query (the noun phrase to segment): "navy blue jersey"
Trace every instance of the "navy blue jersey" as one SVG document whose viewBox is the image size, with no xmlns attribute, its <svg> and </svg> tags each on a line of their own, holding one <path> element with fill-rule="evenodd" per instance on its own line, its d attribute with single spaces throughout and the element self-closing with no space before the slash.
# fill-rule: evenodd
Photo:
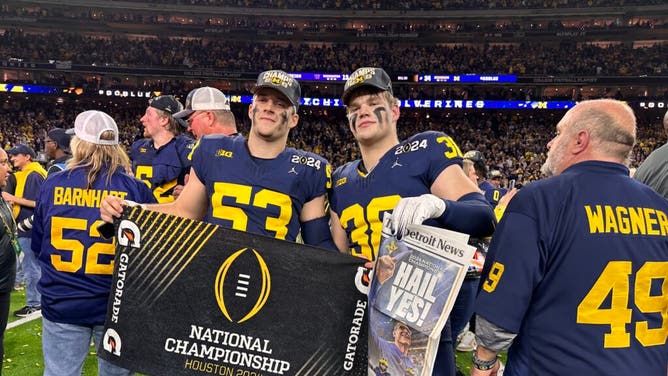
<svg viewBox="0 0 668 376">
<path fill-rule="evenodd" d="M 490 203 L 492 207 L 495 207 L 498 203 L 501 197 L 507 193 L 507 189 L 503 188 L 498 188 L 494 186 L 494 185 L 487 181 L 484 181 L 479 184 L 479 189 L 483 191 L 485 199 Z"/>
<path fill-rule="evenodd" d="M 509 351 L 505 375 L 664 375 L 668 361 L 668 314 L 668 202 L 647 187 L 630 178 L 628 169 L 619 164 L 589 161 L 571 166 L 560 175 L 530 184 L 521 189 L 508 206 L 492 241 L 483 273 L 483 284 L 476 305 L 476 312 L 492 323 L 513 333 L 519 333 Z"/>
<path fill-rule="evenodd" d="M 135 176 L 146 183 L 153 192 L 158 203 L 167 203 L 174 200 L 173 194 L 173 190 L 175 186 L 184 184 L 185 176 L 189 173 L 191 165 L 188 157 L 193 146 L 193 140 L 187 137 L 179 135 L 175 137 L 166 144 L 156 150 L 153 144 L 153 140 L 149 138 L 142 139 L 133 143 L 130 150 L 130 157 L 132 161 L 132 168 Z"/>
<path fill-rule="evenodd" d="M 325 159 L 315 154 L 292 148 L 287 148 L 274 159 L 253 158 L 249 153 L 245 138 L 241 136 L 208 135 L 202 138 L 193 151 L 192 160 L 193 171 L 205 186 L 207 195 L 210 199 L 205 221 L 226 227 L 291 241 L 295 241 L 300 231 L 299 216 L 304 204 L 326 193 L 331 183 L 331 167 Z"/>
<path fill-rule="evenodd" d="M 119 170 L 113 175 L 110 184 L 106 184 L 106 176 L 102 175 L 95 182 L 92 189 L 85 189 L 87 169 L 75 168 L 50 175 L 41 187 L 34 216 L 32 239 L 32 248 L 38 258 L 42 273 L 38 288 L 42 295 L 42 315 L 50 321 L 81 325 L 100 325 L 104 323 L 112 277 L 115 249 L 113 239 L 102 239 L 96 227 L 102 223 L 99 206 L 102 200 L 107 194 L 142 203 L 155 203 L 153 195 L 143 182 Z"/>
<path fill-rule="evenodd" d="M 462 165 L 462 153 L 450 137 L 440 132 L 428 131 L 414 136 L 398 144 L 386 153 L 371 172 L 367 174 L 361 172 L 360 166 L 361 160 L 350 162 L 342 166 L 335 171 L 332 178 L 334 185 L 330 194 L 331 209 L 338 215 L 340 222 L 348 237 L 349 251 L 353 255 L 375 261 L 380 243 L 382 227 L 382 217 L 385 212 L 391 212 L 401 197 L 410 197 L 430 193 L 431 186 L 443 170 L 454 164 Z M 425 224 L 434 224 L 432 219 Z"/>
</svg>

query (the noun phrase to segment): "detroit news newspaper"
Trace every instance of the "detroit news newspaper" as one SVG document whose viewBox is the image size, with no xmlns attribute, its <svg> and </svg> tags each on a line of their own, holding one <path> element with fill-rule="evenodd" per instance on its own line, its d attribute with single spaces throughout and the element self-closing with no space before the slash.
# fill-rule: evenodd
<svg viewBox="0 0 668 376">
<path fill-rule="evenodd" d="M 391 214 L 386 214 L 384 218 L 381 245 L 375 265 L 369 294 L 370 308 L 368 375 L 431 375 L 442 329 L 453 306 L 476 248 L 467 244 L 470 235 L 425 225 L 408 225 L 406 234 L 399 240 L 390 233 Z"/>
</svg>

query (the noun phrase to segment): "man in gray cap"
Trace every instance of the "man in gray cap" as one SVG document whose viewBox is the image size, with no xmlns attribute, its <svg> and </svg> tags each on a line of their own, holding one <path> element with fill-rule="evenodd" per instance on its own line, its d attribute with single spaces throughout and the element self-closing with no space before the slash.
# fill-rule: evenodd
<svg viewBox="0 0 668 376">
<path fill-rule="evenodd" d="M 230 107 L 229 100 L 220 90 L 212 87 L 201 87 L 191 91 L 186 98 L 185 109 L 173 115 L 177 119 L 183 119 L 183 124 L 197 141 L 203 136 L 211 134 L 235 135 L 238 134 L 234 115 L 231 111 Z"/>
<path fill-rule="evenodd" d="M 226 227 L 291 241 L 295 241 L 300 232 L 305 243 L 334 250 L 325 209 L 327 189 L 331 186 L 331 167 L 325 159 L 313 153 L 286 147 L 288 132 L 297 125 L 299 119 L 298 110 L 301 92 L 299 83 L 284 71 L 272 70 L 261 73 L 253 90 L 253 101 L 247 113 L 251 120 L 251 127 L 248 139 L 241 136 L 208 135 L 201 138 L 191 154 L 192 166 L 189 180 L 182 192 L 174 202 L 162 205 L 147 205 L 147 209 L 194 219 L 202 219 L 208 222 Z M 121 215 L 125 203 L 120 199 L 107 196 L 103 201 L 101 208 L 102 218 L 108 222 Z"/>
</svg>

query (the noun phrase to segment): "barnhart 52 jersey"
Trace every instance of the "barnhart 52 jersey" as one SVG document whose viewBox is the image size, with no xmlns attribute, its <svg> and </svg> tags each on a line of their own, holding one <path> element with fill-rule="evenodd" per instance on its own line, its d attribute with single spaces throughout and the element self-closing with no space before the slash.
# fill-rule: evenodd
<svg viewBox="0 0 668 376">
<path fill-rule="evenodd" d="M 517 335 L 509 351 L 505 375 L 664 375 L 668 361 L 668 202 L 646 186 L 630 178 L 628 168 L 615 163 L 588 161 L 575 164 L 556 176 L 529 184 L 521 189 L 509 204 L 490 245 L 475 312 L 493 324 Z"/>
<path fill-rule="evenodd" d="M 82 325 L 100 325 L 104 323 L 114 267 L 115 240 L 102 238 L 97 228 L 103 222 L 100 218 L 100 204 L 105 196 L 111 195 L 141 203 L 154 203 L 155 199 L 148 188 L 144 183 L 119 169 L 113 175 L 108 185 L 105 175 L 100 176 L 93 185 L 92 189 L 86 189 L 87 168 L 74 168 L 49 175 L 40 190 L 35 209 L 32 234 L 32 249 L 37 256 L 42 272 L 38 287 L 42 295 L 42 313 L 45 318 L 55 322 Z"/>
<path fill-rule="evenodd" d="M 431 186 L 442 171 L 454 164 L 462 165 L 462 153 L 451 137 L 441 132 L 427 131 L 413 136 L 395 146 L 384 155 L 372 171 L 365 174 L 360 167 L 361 159 L 350 162 L 338 168 L 334 173 L 332 179 L 334 185 L 330 193 L 330 208 L 338 215 L 340 222 L 348 237 L 349 251 L 352 255 L 372 260 L 376 258 L 381 239 L 382 225 L 382 218 L 385 212 L 391 212 L 401 197 L 410 197 L 430 193 Z M 425 224 L 435 224 L 432 219 Z"/>
<path fill-rule="evenodd" d="M 191 164 L 188 158 L 194 144 L 193 140 L 187 137 L 180 135 L 175 137 L 166 144 L 155 150 L 152 139 L 146 138 L 137 141 L 132 144 L 130 151 L 130 158 L 132 161 L 132 167 L 134 175 L 139 179 L 145 182 L 152 191 L 158 203 L 166 203 L 174 201 L 173 190 L 177 185 L 183 185 L 185 180 L 185 176 L 189 173 Z"/>
<path fill-rule="evenodd" d="M 324 158 L 312 153 L 288 147 L 274 159 L 263 159 L 252 157 L 247 147 L 246 140 L 243 136 L 210 135 L 201 138 L 192 153 L 192 163 L 193 171 L 205 186 L 209 201 L 205 221 L 225 227 L 291 241 L 295 241 L 300 231 L 299 217 L 304 204 L 326 193 L 331 184 L 331 166 Z"/>
</svg>

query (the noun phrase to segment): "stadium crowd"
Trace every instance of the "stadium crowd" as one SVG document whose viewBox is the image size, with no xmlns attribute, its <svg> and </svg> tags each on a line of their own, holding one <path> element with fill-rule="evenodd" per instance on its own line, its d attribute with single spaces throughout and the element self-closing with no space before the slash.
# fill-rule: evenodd
<svg viewBox="0 0 668 376">
<path fill-rule="evenodd" d="M 30 34 L 16 29 L 9 29 L 0 37 L 0 56 L 31 62 L 70 61 L 74 64 L 114 66 L 205 68 L 242 72 L 258 72 L 264 69 L 280 69 L 291 72 L 308 71 L 340 73 L 357 68 L 362 61 L 368 66 L 384 66 L 388 73 L 407 73 L 461 74 L 475 72 L 489 74 L 550 75 L 580 75 L 587 76 L 614 75 L 619 76 L 664 74 L 668 69 L 665 44 L 658 43 L 648 47 L 636 48 L 623 44 L 612 44 L 606 47 L 594 45 L 525 43 L 511 45 L 416 46 L 407 47 L 391 43 L 374 45 L 338 44 L 327 45 L 295 44 L 275 44 L 251 42 L 232 42 L 225 38 L 168 39 L 162 38 L 133 39 L 121 36 L 103 38 L 71 33 Z"/>
<path fill-rule="evenodd" d="M 545 146 L 552 137 L 554 125 L 562 115 L 562 111 L 540 111 L 520 112 L 507 110 L 485 111 L 405 109 L 397 127 L 401 139 L 425 130 L 440 130 L 452 136 L 463 151 L 480 150 L 485 155 L 490 168 L 501 171 L 506 180 L 515 179 L 520 183 L 526 183 L 540 178 L 540 169 L 545 157 Z M 112 115 L 119 126 L 121 142 L 127 149 L 133 141 L 142 137 L 142 126 L 139 120 L 145 107 L 145 102 L 138 100 L 127 102 L 116 101 L 108 102 L 101 101 L 85 103 L 70 101 L 60 104 L 55 103 L 53 98 L 36 96 L 28 100 L 9 100 L 10 95 L 5 95 L 2 102 L 3 115 L 0 119 L 0 141 L 5 150 L 19 143 L 27 143 L 37 151 L 43 151 L 46 131 L 54 127 L 71 128 L 76 114 L 88 109 L 102 110 Z M 335 167 L 358 157 L 355 142 L 349 131 L 344 111 L 339 108 L 323 109 L 312 107 L 301 107 L 299 125 L 290 132 L 288 143 L 292 146 L 320 154 L 329 160 Z M 651 151 L 663 143 L 661 119 L 655 115 L 638 111 L 638 142 L 634 149 L 631 166 L 637 167 Z M 250 127 L 246 105 L 233 105 L 238 128 L 242 134 L 247 134 Z"/>
<path fill-rule="evenodd" d="M 428 0 L 405 0 L 397 1 L 365 0 L 361 1 L 347 0 L 326 0 L 322 1 L 314 0 L 274 0 L 270 1 L 252 0 L 151 0 L 149 2 L 154 3 L 188 5 L 195 5 L 268 8 L 315 9 L 326 9 L 339 10 L 343 9 L 374 10 L 388 9 L 395 10 L 424 10 L 457 9 L 494 9 L 498 8 L 505 9 L 525 8 L 529 9 L 538 8 L 574 8 L 605 7 L 625 5 L 643 5 L 658 4 L 661 2 L 654 0 L 647 1 L 635 0 L 513 0 L 496 0 L 488 1 L 476 0 L 472 1 L 460 0 L 444 0 L 440 1 Z"/>
</svg>

